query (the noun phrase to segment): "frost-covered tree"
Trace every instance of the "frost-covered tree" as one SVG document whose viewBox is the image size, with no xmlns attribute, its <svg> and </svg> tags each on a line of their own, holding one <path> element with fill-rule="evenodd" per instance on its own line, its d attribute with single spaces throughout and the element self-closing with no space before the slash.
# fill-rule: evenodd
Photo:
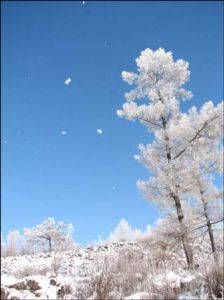
<svg viewBox="0 0 224 300">
<path fill-rule="evenodd" d="M 40 224 L 30 229 L 28 228 L 24 228 L 24 234 L 27 238 L 30 243 L 36 244 L 41 246 L 48 245 L 48 251 L 57 250 L 57 246 L 64 242 L 66 242 L 67 238 L 71 235 L 71 233 L 73 230 L 73 225 L 71 224 L 65 224 L 65 223 L 60 221 L 60 222 L 55 221 L 54 218 L 48 218 L 45 220 Z"/>
<path fill-rule="evenodd" d="M 31 244 L 24 236 L 24 243 L 22 245 L 20 252 L 21 255 L 34 255 L 35 253 L 35 245 Z"/>
<path fill-rule="evenodd" d="M 135 242 L 142 237 L 142 233 L 141 230 L 137 229 L 133 229 L 128 223 L 126 220 L 122 219 L 118 224 L 114 231 L 111 232 L 108 238 L 108 242 Z"/>
<path fill-rule="evenodd" d="M 2 232 L 1 234 L 1 255 L 4 256 L 5 256 L 6 252 L 5 245 L 6 247 L 4 239 Z"/>
<path fill-rule="evenodd" d="M 5 255 L 8 256 L 15 256 L 19 254 L 20 254 L 20 252 L 21 246 L 23 242 L 23 238 L 19 231 L 17 230 L 12 230 L 11 232 L 10 230 L 7 236 L 5 248 Z"/>
<path fill-rule="evenodd" d="M 130 120 L 136 119 L 148 127 L 149 131 L 154 134 L 156 140 L 146 146 L 140 144 L 140 154 L 135 158 L 144 164 L 153 174 L 148 181 L 138 181 L 138 186 L 150 201 L 159 202 L 162 206 L 169 207 L 174 207 L 176 211 L 181 233 L 181 239 L 188 266 L 191 270 L 194 266 L 193 253 L 188 238 L 188 232 L 184 217 L 182 193 L 181 187 L 186 175 L 185 166 L 186 161 L 181 158 L 190 147 L 193 149 L 195 144 L 203 146 L 206 140 L 217 135 L 220 130 L 222 108 L 221 104 L 215 107 L 212 102 L 205 103 L 199 113 L 194 106 L 187 114 L 181 114 L 180 109 L 180 100 L 185 100 L 192 97 L 192 93 L 182 87 L 189 80 L 190 72 L 188 69 L 188 63 L 181 59 L 174 62 L 172 52 L 166 52 L 161 48 L 156 51 L 149 49 L 144 50 L 136 60 L 138 73 L 122 72 L 123 80 L 135 87 L 131 91 L 125 94 L 126 101 L 123 105 L 122 109 L 117 112 L 120 117 L 124 117 Z M 141 99 L 146 99 L 145 103 L 137 101 Z"/>
<path fill-rule="evenodd" d="M 195 196 L 197 200 L 196 207 L 197 211 L 203 218 L 203 220 L 206 224 L 207 229 L 209 236 L 211 247 L 215 261 L 217 262 L 218 258 L 216 250 L 215 240 L 212 227 L 213 222 L 215 222 L 223 218 L 223 205 L 221 201 L 223 193 L 214 183 L 214 179 L 215 175 L 221 174 L 223 170 L 222 153 L 223 152 L 222 148 L 221 137 L 217 136 L 217 138 L 209 141 L 204 147 L 200 147 L 195 151 L 188 151 L 185 154 L 185 159 L 187 159 L 188 170 L 190 179 L 190 183 L 185 190 L 191 193 L 191 195 Z M 203 225 L 198 227 L 203 229 Z"/>
<path fill-rule="evenodd" d="M 71 236 L 71 232 L 69 232 L 65 237 L 64 235 L 64 239 L 60 239 L 56 241 L 55 240 L 54 246 L 54 250 L 57 252 L 61 252 L 71 250 L 73 250 L 78 247 L 77 246 L 73 239 L 72 234 Z"/>
</svg>

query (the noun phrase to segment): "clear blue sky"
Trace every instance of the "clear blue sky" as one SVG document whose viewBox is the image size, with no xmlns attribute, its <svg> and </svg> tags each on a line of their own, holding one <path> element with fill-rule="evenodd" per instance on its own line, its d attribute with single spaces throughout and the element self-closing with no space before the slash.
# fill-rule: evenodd
<svg viewBox="0 0 224 300">
<path fill-rule="evenodd" d="M 137 178 L 147 178 L 148 172 L 134 160 L 133 156 L 138 153 L 137 147 L 139 143 L 146 143 L 152 139 L 142 125 L 119 118 L 115 113 L 124 101 L 123 95 L 130 87 L 123 82 L 120 75 L 122 70 L 135 71 L 135 59 L 143 49 L 162 47 L 173 52 L 175 59 L 182 58 L 190 62 L 191 80 L 188 86 L 195 96 L 183 109 L 194 105 L 200 106 L 205 100 L 212 99 L 216 104 L 222 100 L 223 83 L 223 39 L 222 2 L 140 2 L 115 2 L 111 1 L 91 2 L 33 2 L 2 2 L 2 199 L 2 229 L 3 235 L 11 229 L 20 229 L 36 225 L 49 216 L 75 224 L 75 241 L 83 243 L 94 240 L 100 235 L 105 238 L 121 218 L 125 218 L 133 227 L 145 228 L 147 224 L 152 224 L 158 216 L 156 207 L 143 199 L 136 186 Z M 72 77 L 72 83 L 67 87 L 64 82 L 67 77 Z M 102 136 L 96 133 L 97 128 L 104 130 Z"/>
</svg>

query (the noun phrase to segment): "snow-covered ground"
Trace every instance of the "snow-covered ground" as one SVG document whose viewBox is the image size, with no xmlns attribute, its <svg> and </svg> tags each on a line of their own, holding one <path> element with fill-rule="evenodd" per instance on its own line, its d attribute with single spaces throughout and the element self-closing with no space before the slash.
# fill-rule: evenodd
<svg viewBox="0 0 224 300">
<path fill-rule="evenodd" d="M 167 299 L 173 295 L 172 299 L 195 299 L 191 292 L 191 284 L 199 283 L 200 277 L 199 272 L 191 273 L 183 268 L 175 267 L 172 262 L 169 268 L 157 269 L 153 269 L 155 264 L 151 259 L 152 254 L 149 249 L 145 248 L 140 244 L 134 243 L 111 243 L 109 244 L 99 245 L 86 248 L 78 248 L 74 250 L 58 253 L 54 252 L 48 253 L 43 253 L 13 257 L 3 257 L 1 260 L 1 270 L 2 274 L 1 279 L 1 300 L 9 299 L 13 300 L 20 299 L 130 299 Z M 200 289 L 200 296 L 198 293 L 198 299 L 209 299 L 206 293 L 204 294 L 200 287 L 195 287 L 195 291 Z"/>
<path fill-rule="evenodd" d="M 83 298 L 82 293 L 85 289 L 85 284 L 87 290 L 89 283 L 89 274 L 94 273 L 95 261 L 108 255 L 112 257 L 115 253 L 125 245 L 121 243 L 111 243 L 111 244 L 99 246 L 89 247 L 85 249 L 79 248 L 75 250 L 59 253 L 43 253 L 32 255 L 28 255 L 13 257 L 3 257 L 1 260 L 2 265 L 1 286 L 1 299 L 78 299 Z M 128 247 L 138 247 L 137 245 L 129 244 Z"/>
</svg>

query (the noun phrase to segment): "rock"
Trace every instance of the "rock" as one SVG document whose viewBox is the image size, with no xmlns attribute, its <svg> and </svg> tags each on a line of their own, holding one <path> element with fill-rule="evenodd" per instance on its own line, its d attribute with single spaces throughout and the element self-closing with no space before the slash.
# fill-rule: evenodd
<svg viewBox="0 0 224 300">
<path fill-rule="evenodd" d="M 72 293 L 72 290 L 70 286 L 68 285 L 62 285 L 58 291 L 57 294 L 58 297 L 63 298 L 64 296 Z"/>
<path fill-rule="evenodd" d="M 57 284 L 55 279 L 51 278 L 53 279 L 50 279 L 50 282 L 49 282 L 52 286 L 56 286 L 56 284 Z"/>
<path fill-rule="evenodd" d="M 38 283 L 39 282 L 37 282 L 34 280 L 27 280 L 26 283 L 27 287 L 31 292 L 35 292 L 36 290 L 40 290 L 41 288 Z"/>
<path fill-rule="evenodd" d="M 1 300 L 5 300 L 8 299 L 9 293 L 10 292 L 6 289 L 8 288 L 2 287 L 1 288 Z"/>
</svg>

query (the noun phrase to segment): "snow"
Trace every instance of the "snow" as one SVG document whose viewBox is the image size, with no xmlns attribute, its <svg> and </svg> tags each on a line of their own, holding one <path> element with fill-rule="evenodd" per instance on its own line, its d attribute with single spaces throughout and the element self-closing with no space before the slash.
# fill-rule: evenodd
<svg viewBox="0 0 224 300">
<path fill-rule="evenodd" d="M 64 85 L 68 85 L 66 86 L 70 85 L 71 81 L 72 83 L 72 79 L 70 77 L 66 79 L 64 83 L 66 84 Z"/>
<path fill-rule="evenodd" d="M 6 274 L 2 274 L 1 277 L 1 283 L 2 285 L 6 285 L 6 286 L 8 285 L 12 285 L 14 284 L 19 280 L 13 276 Z"/>
<path fill-rule="evenodd" d="M 191 300 L 189 299 L 195 300 L 195 296 L 194 296 L 189 292 L 182 294 L 177 298 L 180 300 L 189 300 L 187 299 Z"/>
<path fill-rule="evenodd" d="M 36 299 L 35 293 L 31 293 L 28 289 L 24 290 L 18 290 L 9 286 L 23 282 L 26 284 L 28 280 L 34 280 L 42 289 L 35 291 L 40 295 L 41 299 L 57 299 L 57 294 L 62 286 L 69 286 L 71 289 L 73 294 L 65 295 L 66 299 L 76 299 L 76 293 L 80 288 L 85 289 L 85 285 L 88 284 L 89 276 L 94 271 L 96 275 L 95 261 L 101 254 L 103 256 L 108 255 L 112 257 L 118 249 L 125 245 L 124 243 L 112 243 L 105 245 L 98 245 L 86 248 L 78 248 L 74 250 L 58 253 L 54 252 L 48 253 L 40 253 L 33 255 L 14 256 L 8 257 L 2 257 L 1 261 L 2 269 L 2 278 L 1 276 L 2 287 L 10 291 L 10 297 L 15 296 L 21 299 Z M 50 284 L 50 279 L 55 279 L 57 285 Z M 128 246 L 133 247 L 133 244 Z"/>
<path fill-rule="evenodd" d="M 181 283 L 185 283 L 190 282 L 195 279 L 195 276 L 187 273 L 182 273 L 178 274 L 173 272 L 174 271 L 169 271 L 169 272 L 162 274 L 159 275 L 154 278 L 154 283 L 158 286 L 162 287 L 165 284 L 169 283 L 171 287 L 175 288 L 173 287 L 179 288 L 181 285 Z"/>
<path fill-rule="evenodd" d="M 130 300 L 134 299 L 132 300 L 150 299 L 150 296 L 148 292 L 140 292 L 136 293 L 124 298 L 126 300 Z"/>
<path fill-rule="evenodd" d="M 132 299 L 152 299 L 153 295 L 161 296 L 169 290 L 171 291 L 175 289 L 180 292 L 176 299 L 194 299 L 196 292 L 203 299 L 208 299 L 207 290 L 203 291 L 203 275 L 199 272 L 191 272 L 182 268 L 174 263 L 169 263 L 166 268 L 155 268 L 155 254 L 153 249 L 143 246 L 143 244 L 135 242 L 119 242 L 107 243 L 103 243 L 83 248 L 78 248 L 68 251 L 62 252 L 40 253 L 33 255 L 14 256 L 2 257 L 1 262 L 2 278 L 1 276 L 2 288 L 6 293 L 10 293 L 8 299 L 14 296 L 20 299 L 56 299 L 67 291 L 67 294 L 63 294 L 64 299 L 97 299 L 95 287 L 102 280 L 103 287 L 107 286 L 108 278 L 113 278 L 114 281 L 110 298 L 131 300 Z M 200 285 L 195 292 L 188 289 L 195 285 L 181 284 L 192 282 L 196 283 Z M 25 286 L 25 289 L 20 290 L 21 285 Z M 31 288 L 29 284 L 34 285 L 35 288 Z M 119 269 L 115 268 L 119 265 Z M 102 273 L 103 269 L 106 273 Z M 138 282 L 142 282 L 139 286 Z"/>
<path fill-rule="evenodd" d="M 97 132 L 100 136 L 103 132 L 102 129 L 96 129 Z"/>
</svg>

